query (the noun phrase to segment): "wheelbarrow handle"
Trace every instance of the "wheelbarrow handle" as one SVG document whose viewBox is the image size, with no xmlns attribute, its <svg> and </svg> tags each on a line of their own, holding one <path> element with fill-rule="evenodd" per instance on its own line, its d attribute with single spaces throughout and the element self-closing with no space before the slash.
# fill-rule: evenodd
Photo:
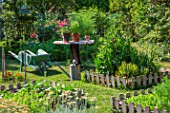
<svg viewBox="0 0 170 113">
<path fill-rule="evenodd" d="M 19 55 L 17 55 L 11 51 L 8 51 L 8 53 L 9 53 L 15 58 L 19 60 L 20 60 L 18 56 Z"/>
<path fill-rule="evenodd" d="M 31 55 L 36 56 L 36 54 L 35 54 L 29 50 L 26 50 L 26 52 L 27 52 Z"/>
</svg>

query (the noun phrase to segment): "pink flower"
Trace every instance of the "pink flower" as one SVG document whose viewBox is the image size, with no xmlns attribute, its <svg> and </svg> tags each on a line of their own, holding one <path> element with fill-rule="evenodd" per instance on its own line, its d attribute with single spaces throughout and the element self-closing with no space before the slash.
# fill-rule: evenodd
<svg viewBox="0 0 170 113">
<path fill-rule="evenodd" d="M 61 28 L 64 26 L 67 26 L 68 24 L 68 20 L 64 19 L 66 20 L 60 21 L 58 23 L 58 27 Z"/>
<path fill-rule="evenodd" d="M 64 19 L 63 22 L 64 25 L 68 25 L 68 20 Z"/>
<path fill-rule="evenodd" d="M 58 23 L 58 27 L 61 28 L 65 25 L 62 23 Z"/>
<path fill-rule="evenodd" d="M 30 34 L 31 39 L 32 38 L 34 38 L 38 37 L 38 35 L 34 33 Z"/>
</svg>

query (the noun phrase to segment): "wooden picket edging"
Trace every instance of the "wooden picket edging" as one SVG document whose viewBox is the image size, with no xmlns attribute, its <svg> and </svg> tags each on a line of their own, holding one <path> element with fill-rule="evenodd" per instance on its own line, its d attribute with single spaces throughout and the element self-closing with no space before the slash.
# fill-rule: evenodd
<svg viewBox="0 0 170 113">
<path fill-rule="evenodd" d="M 113 111 L 116 110 L 120 110 L 124 113 L 159 113 L 159 109 L 155 107 L 154 110 L 155 111 L 151 111 L 150 109 L 150 106 L 146 106 L 145 108 L 142 108 L 141 104 L 138 104 L 136 107 L 133 102 L 130 102 L 130 104 L 126 103 L 126 99 L 131 97 L 131 94 L 129 93 L 124 94 L 126 95 L 122 94 L 119 94 L 119 98 L 118 99 L 113 96 L 112 96 L 110 100 L 111 104 L 111 108 Z M 146 90 L 141 90 L 140 93 L 142 94 L 148 94 L 152 93 L 152 90 L 151 89 L 147 89 L 147 93 L 144 91 Z M 133 94 L 133 96 L 138 96 L 139 94 L 136 90 Z M 168 113 L 167 110 L 162 110 L 161 113 Z"/>
<path fill-rule="evenodd" d="M 93 82 L 94 84 L 94 82 L 98 84 L 102 84 L 102 85 L 107 87 L 118 88 L 122 86 L 125 88 L 129 87 L 134 88 L 141 88 L 150 86 L 154 84 L 160 83 L 165 75 L 166 75 L 170 76 L 170 72 L 166 71 L 164 71 L 157 73 L 153 73 L 152 75 L 152 73 L 147 76 L 146 75 L 142 75 L 129 78 L 127 82 L 127 79 L 125 77 L 121 78 L 118 76 L 116 76 L 116 77 L 112 75 L 113 76 L 106 75 L 105 77 L 103 74 L 99 74 L 94 72 L 88 71 L 86 71 L 86 74 L 88 82 Z"/>
<path fill-rule="evenodd" d="M 26 85 L 27 83 L 26 81 L 22 87 L 22 84 L 20 83 L 16 83 L 16 87 L 15 88 L 13 84 L 9 84 L 7 88 L 3 85 L 1 86 L 0 87 L 0 91 L 8 90 L 9 91 L 14 92 L 14 93 L 18 91 L 23 87 L 24 87 L 25 83 Z M 36 82 L 37 81 L 32 81 L 33 86 Z"/>
<path fill-rule="evenodd" d="M 21 83 L 16 83 L 16 86 L 12 85 L 14 84 L 9 84 L 8 87 L 3 86 L 5 85 L 0 86 L 0 91 L 6 91 L 4 90 L 10 91 L 14 93 L 15 93 L 21 89 L 21 88 L 25 87 L 25 85 L 29 82 L 24 82 L 23 86 Z M 51 82 L 51 85 L 56 88 L 59 84 L 60 85 L 60 83 L 57 84 L 56 82 Z M 79 95 L 85 96 L 84 95 L 86 94 L 84 94 L 84 90 L 82 89 L 83 90 L 78 90 Z M 33 84 L 31 85 L 35 85 L 36 81 L 37 80 L 33 80 L 31 83 Z M 63 87 L 67 86 L 65 84 L 61 84 L 62 86 Z M 80 93 L 81 93 L 82 94 L 80 94 Z"/>
<path fill-rule="evenodd" d="M 84 95 L 84 91 L 83 89 L 75 88 L 74 87 L 74 91 L 68 91 L 62 90 L 58 90 L 59 94 L 58 96 L 54 96 L 53 100 L 51 101 L 48 100 L 49 105 L 50 103 L 51 109 L 56 109 L 55 105 L 56 106 L 58 104 L 67 106 L 68 108 L 72 108 L 76 106 L 79 110 L 81 107 L 82 106 L 86 106 L 86 102 L 84 101 L 88 101 L 85 99 L 87 98 L 85 94 Z M 13 84 L 10 84 L 7 89 L 4 85 L 0 86 L 0 92 L 3 91 L 7 91 L 5 90 L 12 92 L 10 93 L 15 93 L 19 91 L 21 89 L 25 87 L 27 87 L 27 82 L 26 82 L 22 85 L 21 83 L 17 83 L 15 88 Z M 58 86 L 62 86 L 62 88 L 65 88 L 66 86 L 67 85 L 58 83 L 54 82 L 50 82 L 50 85 L 54 87 L 55 89 Z M 36 81 L 32 81 L 31 85 L 35 85 Z M 35 93 L 40 93 L 39 91 L 35 91 Z M 4 98 L 2 97 L 0 97 L 0 98 Z M 48 92 L 47 90 L 47 92 L 46 95 Z"/>
</svg>

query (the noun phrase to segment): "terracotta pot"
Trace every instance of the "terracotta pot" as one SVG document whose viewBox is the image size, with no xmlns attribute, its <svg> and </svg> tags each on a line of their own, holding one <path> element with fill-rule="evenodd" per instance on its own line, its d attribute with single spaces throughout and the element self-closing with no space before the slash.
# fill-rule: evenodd
<svg viewBox="0 0 170 113">
<path fill-rule="evenodd" d="M 71 33 L 63 33 L 63 40 L 64 42 L 69 43 L 69 38 L 70 40 Z"/>
<path fill-rule="evenodd" d="M 85 38 L 87 42 L 90 41 L 90 36 L 85 36 Z"/>
<path fill-rule="evenodd" d="M 74 42 L 78 42 L 80 38 L 80 34 L 72 34 L 73 43 Z"/>
</svg>

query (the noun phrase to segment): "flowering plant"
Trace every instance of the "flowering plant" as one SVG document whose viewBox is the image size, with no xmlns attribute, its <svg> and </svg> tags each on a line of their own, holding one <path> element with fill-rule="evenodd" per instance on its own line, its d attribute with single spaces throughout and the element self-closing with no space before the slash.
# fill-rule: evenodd
<svg viewBox="0 0 170 113">
<path fill-rule="evenodd" d="M 38 36 L 39 35 L 35 33 L 31 33 L 33 34 L 30 34 L 30 38 L 37 38 Z"/>
<path fill-rule="evenodd" d="M 32 40 L 36 41 L 39 41 L 38 36 L 38 34 L 36 33 L 32 33 L 31 32 L 29 41 L 34 41 Z"/>
<path fill-rule="evenodd" d="M 35 35 L 33 35 L 33 37 L 36 36 L 34 37 L 38 36 L 37 38 L 40 42 L 49 40 L 54 37 L 57 37 L 59 35 L 58 32 L 58 26 L 56 20 L 57 20 L 57 16 L 51 15 L 47 15 L 47 17 L 45 17 L 41 15 L 40 15 L 36 17 L 37 19 L 38 20 L 34 21 L 33 26 L 34 24 L 33 29 L 34 27 L 33 31 Z"/>
<path fill-rule="evenodd" d="M 61 21 L 61 19 L 58 23 L 58 27 L 61 29 L 62 35 L 64 32 L 68 32 L 66 33 L 70 32 L 70 27 L 68 23 L 68 20 L 64 19 L 66 20 Z"/>
<path fill-rule="evenodd" d="M 16 77 L 18 80 L 22 80 L 23 76 L 21 73 L 17 73 L 16 76 Z"/>
</svg>

